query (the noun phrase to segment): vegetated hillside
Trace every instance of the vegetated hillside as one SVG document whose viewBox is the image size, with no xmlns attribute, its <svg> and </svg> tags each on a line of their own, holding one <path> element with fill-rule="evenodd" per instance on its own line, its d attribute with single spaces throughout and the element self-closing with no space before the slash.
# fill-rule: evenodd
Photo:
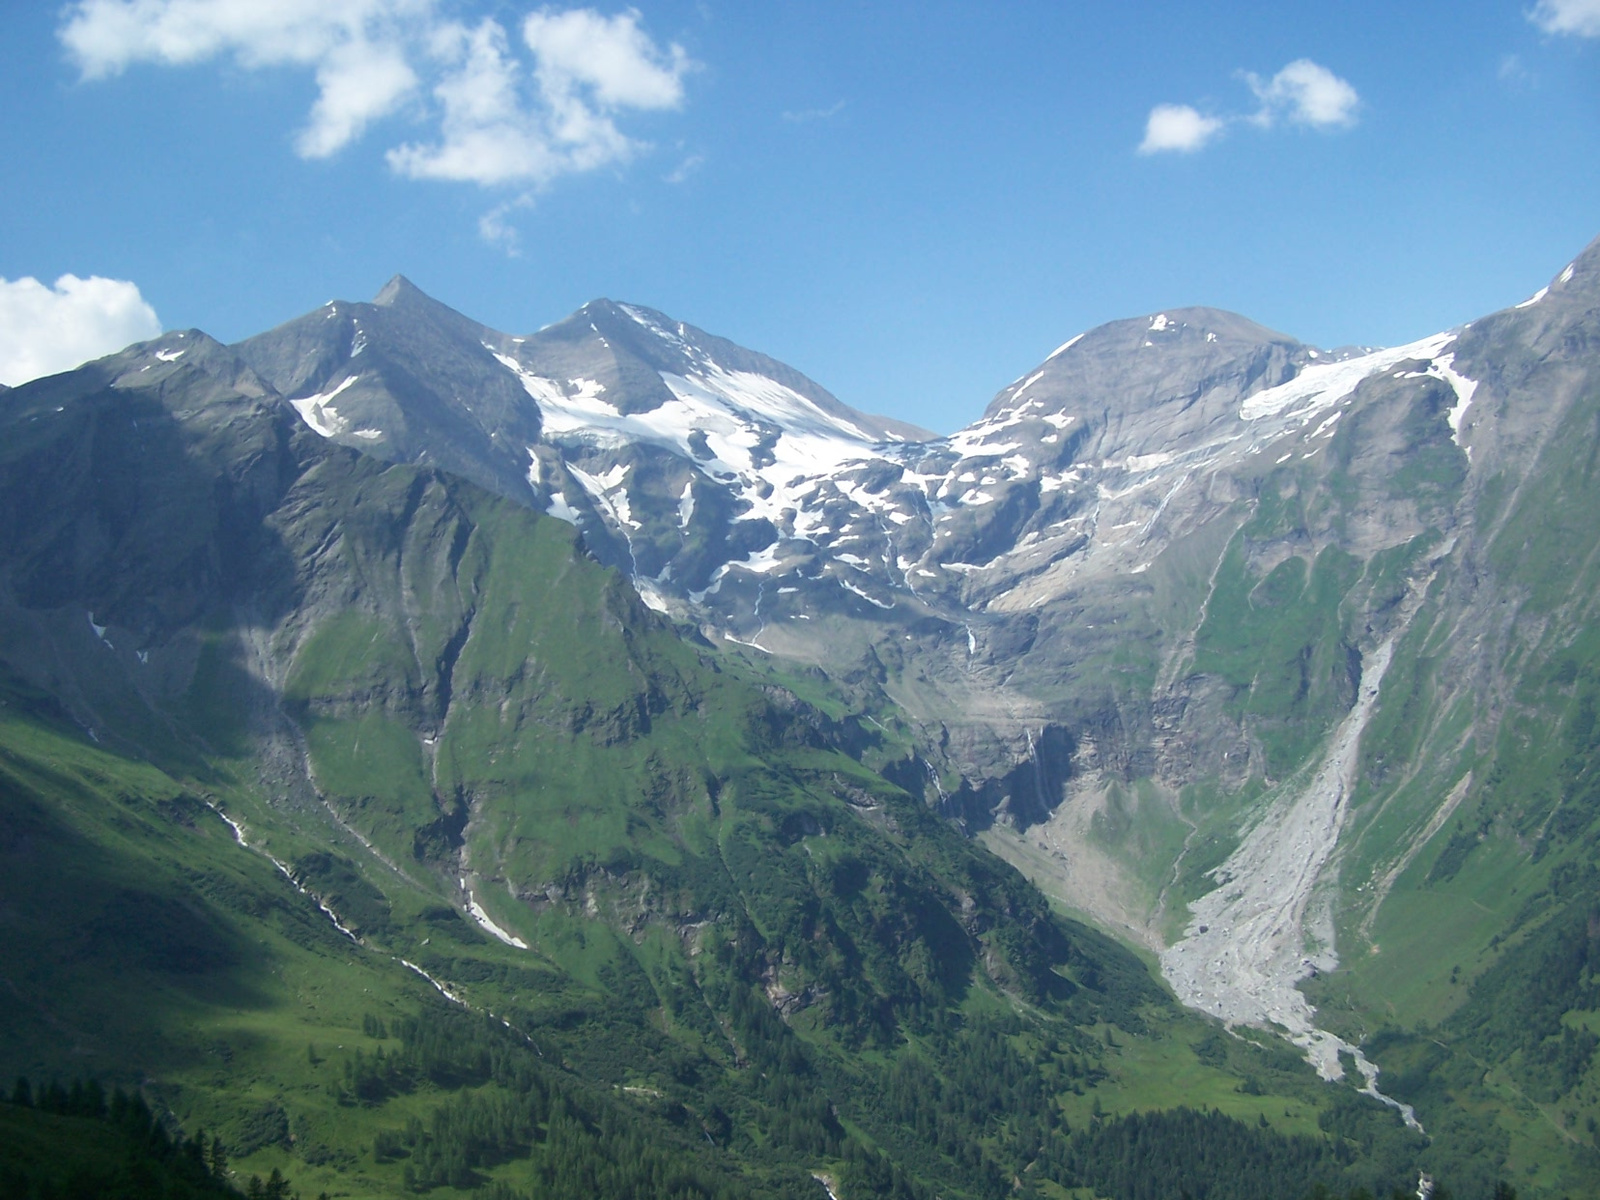
<svg viewBox="0 0 1600 1200">
<path fill-rule="evenodd" d="M 187 1200 L 232 1200 L 243 1193 L 229 1184 L 226 1152 L 215 1135 L 172 1136 L 141 1097 L 116 1088 L 108 1095 L 98 1082 L 77 1080 L 70 1089 L 55 1083 L 35 1090 L 27 1079 L 19 1079 L 5 1102 L 0 1102 L 0 1195 L 21 1200 L 59 1195 Z M 265 1182 L 257 1175 L 247 1186 L 252 1197 L 284 1200 L 288 1190 L 280 1174 L 270 1174 Z"/>
<path fill-rule="evenodd" d="M 1351 1027 L 1374 1035 L 1374 1046 L 1395 1064 L 1397 1088 L 1446 1113 L 1458 1107 L 1493 1109 L 1513 1157 L 1530 1178 L 1555 1185 L 1554 1162 L 1594 1162 L 1600 1103 L 1594 988 L 1600 908 L 1600 813 L 1594 716 L 1600 667 L 1596 601 L 1600 490 L 1594 467 L 1600 444 L 1600 304 L 1591 275 L 1584 307 L 1566 314 L 1508 313 L 1474 325 L 1472 351 L 1485 369 L 1486 421 L 1498 421 L 1521 455 L 1476 449 L 1462 491 L 1463 530 L 1397 651 L 1403 671 L 1388 691 L 1365 752 L 1360 835 L 1351 841 L 1350 883 L 1367 894 L 1346 910 L 1353 971 L 1322 982 L 1328 1003 L 1351 1008 Z"/>
<path fill-rule="evenodd" d="M 1077 575 L 1076 604 L 1097 632 L 1073 632 L 1048 596 L 1039 603 L 1039 634 L 1010 679 L 1065 723 L 1048 803 L 985 835 L 1045 887 L 1162 951 L 1163 969 L 1186 1001 L 1235 1020 L 1275 1023 L 1315 1048 L 1318 1030 L 1360 1047 L 1383 1071 L 1377 1087 L 1410 1105 L 1438 1146 L 1460 1137 L 1501 1156 L 1518 1187 L 1550 1196 L 1594 1190 L 1600 1070 L 1594 1060 L 1593 919 L 1600 901 L 1593 865 L 1599 816 L 1590 787 L 1597 538 L 1594 462 L 1600 438 L 1600 245 L 1595 245 L 1526 303 L 1411 347 L 1333 364 L 1311 391 L 1313 368 L 1237 403 L 1234 429 L 1302 410 L 1301 428 L 1227 454 L 1167 464 L 1128 547 L 1141 570 Z M 1096 685 L 1104 698 L 1098 717 L 1074 716 L 1074 704 Z"/>
<path fill-rule="evenodd" d="M 985 1195 L 1083 1185 L 1121 1197 L 1116 1146 L 1125 1128 L 1166 1177 L 1200 1195 L 1220 1177 L 1196 1137 L 1227 1143 L 1231 1176 L 1253 1196 L 1356 1181 L 1387 1187 L 1425 1165 L 1480 1184 L 1499 1166 L 1466 1146 L 1428 1147 L 1379 1105 L 1323 1084 L 1272 1039 L 1232 1039 L 1176 1009 L 1139 961 L 1104 936 L 1055 916 L 1024 880 L 872 767 L 907 760 L 904 728 L 843 716 L 822 679 L 778 677 L 720 656 L 647 610 L 625 580 L 581 553 L 571 529 L 428 467 L 392 465 L 325 442 L 238 355 L 191 331 L 7 393 L 0 415 L 0 923 L 0 1071 L 139 1087 L 163 1118 L 222 1137 L 238 1179 L 279 1169 L 304 1195 L 484 1190 L 491 1195 L 821 1195 L 820 1174 L 844 1195 Z M 1127 1125 L 1117 1113 L 1201 1105 Z"/>
</svg>

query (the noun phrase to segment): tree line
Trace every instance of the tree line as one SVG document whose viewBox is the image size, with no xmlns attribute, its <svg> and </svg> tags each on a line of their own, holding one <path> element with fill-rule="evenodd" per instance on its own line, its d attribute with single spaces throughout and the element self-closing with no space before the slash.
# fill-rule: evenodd
<svg viewBox="0 0 1600 1200">
<path fill-rule="evenodd" d="M 221 1138 L 200 1130 L 191 1136 L 169 1130 L 140 1094 L 115 1087 L 108 1092 L 97 1079 L 77 1079 L 67 1086 L 55 1081 L 36 1086 L 24 1076 L 14 1083 L 5 1117 L 9 1132 L 0 1138 L 0 1200 L 300 1200 L 277 1168 L 264 1180 L 254 1174 L 241 1191 L 230 1176 L 228 1151 Z"/>
</svg>

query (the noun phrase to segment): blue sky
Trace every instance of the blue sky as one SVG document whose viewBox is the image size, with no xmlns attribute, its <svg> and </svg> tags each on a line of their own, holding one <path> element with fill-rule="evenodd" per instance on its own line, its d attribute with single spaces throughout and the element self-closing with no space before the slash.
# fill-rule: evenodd
<svg viewBox="0 0 1600 1200">
<path fill-rule="evenodd" d="M 79 0 L 1 5 L 0 142 L 0 382 L 112 347 L 149 329 L 197 326 L 226 341 L 260 331 L 334 298 L 367 299 L 396 271 L 486 325 L 526 333 L 601 295 L 648 305 L 794 364 L 853 405 L 949 431 L 975 418 L 993 394 L 1075 332 L 1107 320 L 1193 303 L 1226 307 L 1317 345 L 1402 343 L 1523 299 L 1600 233 L 1600 0 L 1351 4 L 809 3 L 666 2 L 586 8 L 492 0 Z"/>
</svg>

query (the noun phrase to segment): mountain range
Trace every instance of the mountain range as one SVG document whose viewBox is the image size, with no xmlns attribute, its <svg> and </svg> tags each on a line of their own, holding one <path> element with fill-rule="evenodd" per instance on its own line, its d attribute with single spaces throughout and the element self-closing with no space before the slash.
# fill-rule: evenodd
<svg viewBox="0 0 1600 1200">
<path fill-rule="evenodd" d="M 594 1191 L 594 1172 L 647 1162 L 692 1192 L 998 1195 L 1017 1188 L 1131 1197 L 1156 1178 L 1200 1196 L 1398 1184 L 1430 1170 L 1464 1196 L 1504 1178 L 1537 1196 L 1599 1183 L 1597 782 L 1600 242 L 1523 304 L 1402 347 L 1317 349 L 1214 308 L 1170 309 L 1080 333 L 998 393 L 975 423 L 948 437 L 854 410 L 791 368 L 644 307 L 601 300 L 527 337 L 479 326 L 397 277 L 370 304 L 339 301 L 232 347 L 178 331 L 0 399 L 0 587 L 3 1067 L 38 1077 L 75 1068 L 142 1087 L 177 1123 L 225 1128 L 239 1160 L 352 1195 L 439 1189 Z M 1222 1177 L 1193 1148 L 1208 1139 L 1234 1147 Z"/>
</svg>

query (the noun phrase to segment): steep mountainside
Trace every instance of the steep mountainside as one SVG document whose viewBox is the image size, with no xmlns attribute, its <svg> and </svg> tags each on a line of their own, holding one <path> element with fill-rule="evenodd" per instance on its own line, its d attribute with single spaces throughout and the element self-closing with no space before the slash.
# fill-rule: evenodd
<svg viewBox="0 0 1600 1200">
<path fill-rule="evenodd" d="M 645 608 L 625 578 L 581 553 L 573 529 L 452 474 L 338 447 L 245 356 L 191 330 L 7 394 L 0 448 L 0 1067 L 39 1081 L 84 1073 L 141 1090 L 188 1137 L 219 1130 L 240 1175 L 281 1169 L 305 1192 L 529 1194 L 822 1195 L 821 1175 L 848 1194 L 1005 1196 L 1020 1176 L 1115 1190 L 1122 1113 L 1185 1101 L 1214 1109 L 1139 1119 L 1151 1152 L 1184 1187 L 1211 1177 L 1195 1132 L 1227 1140 L 1253 1195 L 1316 1181 L 1388 1186 L 1424 1163 L 1482 1183 L 1496 1164 L 1426 1147 L 1380 1107 L 1329 1087 L 1267 1038 L 1230 1043 L 1176 1007 L 1140 962 L 1102 935 L 1052 915 L 1031 885 L 875 769 L 909 761 L 907 730 L 847 714 L 821 678 L 762 671 L 722 655 Z M 0 1172 L 55 1169 L 5 1150 Z M 8 1124 L 44 1137 L 55 1125 L 10 1114 Z M 1172 1071 L 1190 1081 L 1182 1098 L 1162 1091 Z"/>
<path fill-rule="evenodd" d="M 1386 1020 L 1438 1022 L 1469 1001 L 1473 979 L 1530 929 L 1521 898 L 1557 879 L 1560 912 L 1588 904 L 1559 864 L 1582 859 L 1583 713 L 1594 535 L 1584 455 L 1592 450 L 1600 250 L 1593 246 L 1528 303 L 1408 346 L 1320 351 L 1215 309 L 1178 309 L 1105 326 L 1074 338 L 996 397 L 981 420 L 947 439 L 872 424 L 783 370 L 647 310 L 599 302 L 533 339 L 480 336 L 538 413 L 539 437 L 523 447 L 534 504 L 578 524 L 595 554 L 630 574 L 647 602 L 719 639 L 827 669 L 860 707 L 909 722 L 914 747 L 894 778 L 983 836 L 1060 900 L 1157 952 L 1179 995 L 1224 1019 L 1280 1025 L 1332 1076 Z M 1551 1161 L 1586 1143 L 1587 1066 L 1540 1108 L 1505 1092 L 1495 1119 L 1526 1162 Z M 1316 1011 L 1298 989 L 1312 974 Z M 1467 856 L 1494 868 L 1462 873 Z"/>
<path fill-rule="evenodd" d="M 1246 1156 L 1340 1183 L 1439 1167 L 1470 1194 L 1506 1171 L 1534 1195 L 1590 1190 L 1600 1177 L 1599 873 L 1596 455 L 1600 437 L 1600 243 L 1522 305 L 1403 347 L 1323 352 L 1216 309 L 1173 309 L 1080 334 L 1004 390 L 969 428 L 945 438 L 856 412 L 789 368 L 647 309 L 602 301 L 526 338 L 480 327 L 396 278 L 371 305 L 338 303 L 232 348 L 183 332 L 5 394 L 0 462 L 0 661 L 6 669 L 6 852 L 28 868 L 4 895 L 14 1020 L 6 1061 L 33 1072 L 87 1060 L 130 1075 L 159 1069 L 175 1112 L 239 1121 L 232 1072 L 191 1057 L 197 1028 L 258 1067 L 265 1157 L 374 1190 L 526 1181 L 560 1161 L 555 1110 L 524 1111 L 492 1151 L 443 1131 L 531 1079 L 584 1111 L 581 1156 L 613 1163 L 635 1117 L 702 1188 L 809 1189 L 812 1169 L 873 1192 L 934 1186 L 988 1196 L 1043 1180 L 1116 1192 L 1092 1165 L 1135 1128 L 1095 1118 L 1190 1099 L 1267 1125 Z M 410 1020 L 429 993 L 500 1015 L 503 1044 L 469 1033 L 434 1060 Z M 1177 998 L 1247 1036 L 1180 1014 L 1126 951 L 1057 916 L 963 826 L 1064 905 L 1150 953 Z M 407 1065 L 372 1069 L 337 1041 L 359 1012 L 368 1035 Z M 83 963 L 135 979 L 127 1004 L 91 998 Z M 152 949 L 117 919 L 133 897 L 158 916 Z M 1149 1135 L 1162 1145 L 1207 1137 L 1175 1115 Z M 319 1044 L 333 1036 L 344 1074 L 319 1081 Z M 327 973 L 359 970 L 369 1007 Z"/>
</svg>

